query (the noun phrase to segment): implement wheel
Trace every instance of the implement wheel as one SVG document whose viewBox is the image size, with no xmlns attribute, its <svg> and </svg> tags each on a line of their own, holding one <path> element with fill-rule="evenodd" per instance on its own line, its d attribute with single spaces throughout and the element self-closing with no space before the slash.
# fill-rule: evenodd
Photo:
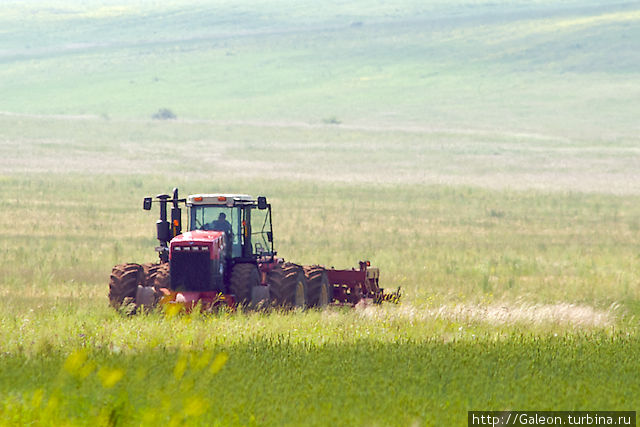
<svg viewBox="0 0 640 427">
<path fill-rule="evenodd" d="M 109 295 L 110 305 L 116 309 L 120 308 L 123 304 L 135 303 L 136 292 L 139 284 L 143 284 L 144 280 L 144 273 L 141 265 L 133 263 L 127 263 L 114 266 L 110 277 L 109 290 Z"/>
<path fill-rule="evenodd" d="M 252 290 L 254 286 L 259 286 L 260 282 L 260 276 L 256 265 L 249 263 L 239 263 L 234 265 L 231 274 L 229 288 L 230 293 L 234 294 L 237 303 L 243 305 L 247 305 L 251 302 Z"/>
<path fill-rule="evenodd" d="M 308 299 L 308 307 L 325 307 L 333 300 L 333 286 L 329 283 L 328 276 L 324 267 L 315 265 L 313 266 L 305 266 L 304 270 L 307 281 Z"/>
<path fill-rule="evenodd" d="M 288 308 L 305 308 L 307 305 L 307 281 L 302 267 L 292 263 L 283 263 L 275 267 L 268 275 L 267 280 L 269 284 L 270 299 L 276 305 Z"/>
</svg>

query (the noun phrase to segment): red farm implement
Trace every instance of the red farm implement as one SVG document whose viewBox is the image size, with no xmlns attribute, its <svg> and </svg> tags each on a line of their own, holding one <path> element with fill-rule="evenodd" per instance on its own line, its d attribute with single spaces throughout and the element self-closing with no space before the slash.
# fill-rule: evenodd
<svg viewBox="0 0 640 427">
<path fill-rule="evenodd" d="M 338 270 L 334 268 L 327 269 L 328 280 L 333 287 L 333 298 L 334 302 L 345 304 L 356 304 L 364 299 L 379 303 L 384 301 L 399 302 L 400 296 L 400 287 L 394 293 L 385 293 L 383 288 L 379 288 L 379 279 L 380 273 L 378 268 L 372 267 L 369 261 L 360 261 L 358 269 L 353 268 L 349 270 Z"/>
</svg>

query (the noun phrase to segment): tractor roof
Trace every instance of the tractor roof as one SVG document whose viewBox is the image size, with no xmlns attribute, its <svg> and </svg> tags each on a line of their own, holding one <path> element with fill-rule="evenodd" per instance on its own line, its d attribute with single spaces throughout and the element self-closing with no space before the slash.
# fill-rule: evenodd
<svg viewBox="0 0 640 427">
<path fill-rule="evenodd" d="M 210 205 L 233 206 L 237 204 L 241 204 L 255 202 L 255 200 L 252 196 L 244 194 L 214 194 L 199 194 L 189 195 L 187 199 L 187 206 L 200 205 Z"/>
</svg>

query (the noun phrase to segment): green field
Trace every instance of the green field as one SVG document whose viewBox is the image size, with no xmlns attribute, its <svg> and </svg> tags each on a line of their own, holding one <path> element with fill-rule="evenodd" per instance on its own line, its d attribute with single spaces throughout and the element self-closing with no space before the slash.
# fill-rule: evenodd
<svg viewBox="0 0 640 427">
<path fill-rule="evenodd" d="M 640 3 L 591 1 L 402 1 L 397 3 L 140 1 L 32 1 L 3 1 L 0 10 L 0 238 L 0 425 L 465 425 L 468 410 L 636 410 L 640 405 L 640 329 L 637 323 L 640 312 Z M 273 205 L 275 243 L 280 256 L 298 263 L 350 267 L 367 258 L 380 268 L 383 287 L 404 289 L 401 305 L 332 307 L 322 311 L 124 316 L 108 307 L 108 277 L 114 263 L 154 261 L 156 213 L 142 211 L 142 199 L 175 188 L 182 193 L 233 192 L 266 195 Z M 168 108 L 178 117 L 172 121 L 151 119 L 160 108 Z"/>
</svg>

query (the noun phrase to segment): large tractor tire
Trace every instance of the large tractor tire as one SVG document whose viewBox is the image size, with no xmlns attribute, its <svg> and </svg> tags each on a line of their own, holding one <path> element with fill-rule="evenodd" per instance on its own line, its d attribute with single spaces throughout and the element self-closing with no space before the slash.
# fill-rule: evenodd
<svg viewBox="0 0 640 427">
<path fill-rule="evenodd" d="M 170 278 L 169 263 L 163 263 L 159 264 L 153 263 L 145 264 L 142 265 L 145 276 L 144 285 L 142 286 L 149 287 L 154 287 L 155 289 L 164 288 L 170 288 Z"/>
<path fill-rule="evenodd" d="M 138 286 L 144 284 L 144 272 L 141 265 L 133 263 L 127 263 L 114 266 L 111 274 L 109 286 L 109 298 L 111 306 L 118 309 L 124 304 L 135 303 L 135 299 Z"/>
<path fill-rule="evenodd" d="M 252 293 L 253 288 L 260 285 L 260 277 L 258 269 L 255 264 L 247 263 L 239 263 L 234 265 L 231 273 L 229 287 L 229 292 L 234 295 L 237 303 L 246 306 L 251 303 Z"/>
<path fill-rule="evenodd" d="M 324 267 L 315 265 L 313 266 L 305 266 L 304 271 L 307 282 L 308 307 L 325 307 L 333 300 L 333 287 L 329 282 L 327 273 Z"/>
<path fill-rule="evenodd" d="M 305 308 L 307 305 L 307 281 L 302 267 L 292 263 L 284 263 L 275 267 L 269 274 L 267 278 L 269 284 L 270 298 L 273 304 L 288 308 Z"/>
<path fill-rule="evenodd" d="M 145 287 L 153 287 L 155 284 L 155 277 L 159 268 L 160 268 L 161 264 L 155 263 L 146 263 L 142 265 L 144 276 L 144 281 L 142 285 Z"/>
<path fill-rule="evenodd" d="M 157 305 L 163 294 L 160 290 L 160 288 L 170 288 L 169 263 L 147 263 L 142 265 L 143 275 L 143 280 L 141 285 L 137 290 L 135 298 L 136 307 L 143 305 L 148 309 L 151 309 Z"/>
<path fill-rule="evenodd" d="M 170 264 L 168 263 L 162 263 L 158 268 L 155 275 L 154 280 L 154 285 L 157 289 L 164 288 L 171 289 Z"/>
</svg>

